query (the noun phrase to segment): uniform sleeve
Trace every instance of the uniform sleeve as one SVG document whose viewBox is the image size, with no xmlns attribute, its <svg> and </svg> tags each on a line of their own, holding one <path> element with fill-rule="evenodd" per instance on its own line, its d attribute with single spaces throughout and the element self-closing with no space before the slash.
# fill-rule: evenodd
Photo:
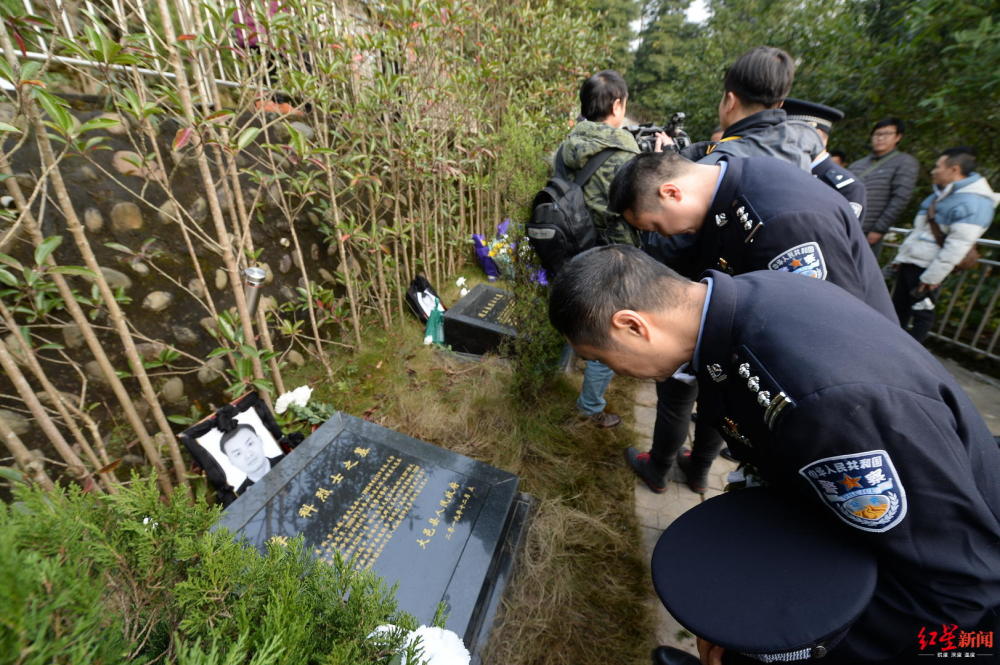
<svg viewBox="0 0 1000 665">
<path fill-rule="evenodd" d="M 908 155 L 900 155 L 906 158 L 900 162 L 893 174 L 890 184 L 890 195 L 887 204 L 870 231 L 885 234 L 897 219 L 909 201 L 916 183 L 919 168 L 919 164 L 916 159 Z"/>
<path fill-rule="evenodd" d="M 984 198 L 982 206 L 978 205 L 977 198 L 965 201 L 951 208 L 948 220 L 941 220 L 948 224 L 948 231 L 943 245 L 932 262 L 927 267 L 921 275 L 920 280 L 927 284 L 940 284 L 952 271 L 957 263 L 961 261 L 989 226 L 992 216 L 992 207 Z"/>
<path fill-rule="evenodd" d="M 946 394 L 931 397 L 877 384 L 851 384 L 826 389 L 804 398 L 778 423 L 772 455 L 778 478 L 797 487 L 806 501 L 813 502 L 829 515 L 831 527 L 858 534 L 879 552 L 883 570 L 907 590 L 889 605 L 915 605 L 913 616 L 975 626 L 985 607 L 995 607 L 1000 596 L 1000 525 L 978 485 L 973 467 L 984 441 L 965 442 L 958 436 L 960 417 L 947 406 L 955 400 Z M 884 594 L 898 593 L 891 584 Z"/>
<path fill-rule="evenodd" d="M 766 222 L 761 238 L 749 245 L 750 264 L 748 270 L 768 269 L 795 273 L 832 282 L 865 301 L 865 294 L 860 292 L 858 286 L 862 281 L 857 271 L 856 263 L 847 244 L 843 227 L 847 222 L 842 218 L 810 211 L 793 211 L 774 217 Z M 851 215 L 850 223 L 856 224 L 852 213 L 844 209 L 844 216 Z"/>
</svg>

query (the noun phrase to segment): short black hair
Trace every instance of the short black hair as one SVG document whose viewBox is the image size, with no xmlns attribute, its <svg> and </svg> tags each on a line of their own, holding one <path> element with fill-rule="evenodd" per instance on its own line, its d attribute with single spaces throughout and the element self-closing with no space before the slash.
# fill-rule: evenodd
<svg viewBox="0 0 1000 665">
<path fill-rule="evenodd" d="M 628 95 L 627 85 L 623 77 L 617 72 L 613 70 L 605 70 L 595 74 L 583 82 L 580 91 L 581 113 L 587 120 L 599 122 L 611 115 L 613 108 L 613 104 L 616 99 L 626 100 Z"/>
<path fill-rule="evenodd" d="M 905 123 L 900 117 L 889 116 L 891 117 L 884 117 L 875 123 L 871 131 L 872 134 L 879 129 L 891 126 L 895 128 L 898 134 L 905 134 Z"/>
<path fill-rule="evenodd" d="M 847 157 L 845 152 L 841 150 L 830 150 L 829 153 L 830 157 L 839 157 L 845 164 L 847 161 Z"/>
<path fill-rule="evenodd" d="M 608 211 L 617 214 L 622 214 L 626 211 L 640 212 L 648 207 L 648 202 L 661 184 L 688 170 L 694 163 L 671 150 L 661 152 L 641 153 L 619 168 L 609 188 L 609 196 Z"/>
<path fill-rule="evenodd" d="M 957 146 L 945 150 L 941 152 L 941 156 L 945 157 L 948 164 L 952 166 L 958 165 L 963 176 L 969 176 L 976 169 L 976 153 L 975 149 L 969 146 Z"/>
<path fill-rule="evenodd" d="M 220 440 L 220 449 L 223 454 L 227 454 L 225 448 L 226 444 L 230 442 L 241 431 L 248 430 L 252 433 L 259 439 L 260 439 L 255 428 L 249 424 L 243 423 L 226 432 L 224 432 Z"/>
<path fill-rule="evenodd" d="M 655 260 L 636 247 L 628 245 L 609 245 L 596 247 L 579 254 L 564 265 L 553 282 L 549 299 L 549 318 L 555 329 L 575 344 L 584 344 L 600 349 L 611 347 L 610 331 L 611 319 L 616 312 L 625 309 L 640 311 L 659 311 L 668 307 L 687 304 L 682 287 L 689 282 L 673 270 Z"/>
<path fill-rule="evenodd" d="M 794 78 L 795 64 L 791 56 L 782 49 L 765 46 L 757 46 L 741 56 L 727 69 L 724 80 L 724 91 L 733 93 L 745 104 L 758 104 L 770 108 L 777 106 L 790 92 Z"/>
</svg>

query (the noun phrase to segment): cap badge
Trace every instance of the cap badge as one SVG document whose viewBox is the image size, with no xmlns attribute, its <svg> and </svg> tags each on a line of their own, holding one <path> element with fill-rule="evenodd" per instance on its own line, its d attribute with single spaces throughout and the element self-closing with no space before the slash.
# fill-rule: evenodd
<svg viewBox="0 0 1000 665">
<path fill-rule="evenodd" d="M 728 378 L 721 365 L 717 363 L 706 365 L 706 370 L 714 382 L 719 382 L 723 381 Z"/>
</svg>

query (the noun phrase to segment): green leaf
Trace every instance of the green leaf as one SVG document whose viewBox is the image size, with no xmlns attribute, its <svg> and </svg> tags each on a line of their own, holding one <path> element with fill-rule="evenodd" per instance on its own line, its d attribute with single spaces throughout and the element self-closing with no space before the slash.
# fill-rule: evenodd
<svg viewBox="0 0 1000 665">
<path fill-rule="evenodd" d="M 57 343 L 48 343 L 37 347 L 37 351 L 46 350 L 60 350 L 65 349 L 64 345 Z"/>
<path fill-rule="evenodd" d="M 5 122 L 0 122 L 0 132 L 18 133 L 22 133 L 21 130 L 16 127 Z"/>
<path fill-rule="evenodd" d="M 56 128 L 67 136 L 73 132 L 75 124 L 75 120 L 65 107 L 65 102 L 51 93 L 38 87 L 33 87 L 34 95 L 52 121 Z"/>
<path fill-rule="evenodd" d="M 91 278 L 95 278 L 96 276 L 94 272 L 87 268 L 82 266 L 55 266 L 48 269 L 47 272 L 52 273 L 74 275 Z"/>
<path fill-rule="evenodd" d="M 236 143 L 237 150 L 244 150 L 249 144 L 253 142 L 261 130 L 257 127 L 248 127 L 238 136 Z"/>
<path fill-rule="evenodd" d="M 235 338 L 235 331 L 232 326 L 225 318 L 220 316 L 218 319 L 218 323 L 219 329 L 225 338 L 232 340 Z"/>
<path fill-rule="evenodd" d="M 80 133 L 96 129 L 103 129 L 115 126 L 122 124 L 117 119 L 106 117 L 94 117 L 80 125 Z"/>
<path fill-rule="evenodd" d="M 210 359 L 217 357 L 222 356 L 228 353 L 228 349 L 222 347 L 218 347 L 209 352 L 206 357 Z"/>
<path fill-rule="evenodd" d="M 0 267 L 0 282 L 13 287 L 18 285 L 19 283 L 18 279 L 13 274 L 6 270 Z"/>
<path fill-rule="evenodd" d="M 0 262 L 18 270 L 23 270 L 23 265 L 16 259 L 6 254 L 0 253 Z"/>
<path fill-rule="evenodd" d="M 47 238 L 35 249 L 34 258 L 36 265 L 43 265 L 46 260 L 51 254 L 61 243 L 63 239 L 62 236 L 52 236 Z"/>
<path fill-rule="evenodd" d="M 180 415 L 175 414 L 167 416 L 167 420 L 172 423 L 185 426 L 192 424 L 197 421 L 190 416 Z"/>
<path fill-rule="evenodd" d="M 0 477 L 1 477 L 11 482 L 20 483 L 25 483 L 24 473 L 12 467 L 4 466 L 0 466 Z"/>
<path fill-rule="evenodd" d="M 124 245 L 119 243 L 113 242 L 106 242 L 105 245 L 107 247 L 126 254 L 131 254 L 135 253 L 131 249 Z"/>
</svg>

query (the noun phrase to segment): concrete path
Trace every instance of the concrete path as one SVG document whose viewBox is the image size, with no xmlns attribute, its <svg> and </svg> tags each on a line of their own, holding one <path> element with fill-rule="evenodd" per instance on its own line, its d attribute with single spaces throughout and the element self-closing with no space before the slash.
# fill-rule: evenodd
<svg viewBox="0 0 1000 665">
<path fill-rule="evenodd" d="M 649 574 L 648 565 L 654 547 L 662 531 L 677 517 L 703 500 L 720 494 L 725 486 L 728 473 L 736 469 L 737 465 L 720 457 L 714 462 L 710 475 L 709 490 L 703 497 L 690 491 L 684 483 L 682 474 L 675 468 L 671 470 L 667 493 L 653 494 L 637 479 L 635 485 L 635 505 L 642 536 L 644 556 Z M 1000 381 L 968 370 L 948 359 L 941 359 L 942 364 L 953 374 L 979 410 L 994 435 L 1000 435 Z M 655 638 L 658 643 L 677 647 L 697 655 L 694 637 L 672 618 L 654 594 L 651 583 L 647 604 L 654 617 Z M 655 383 L 645 382 L 639 385 L 635 395 L 634 416 L 635 428 L 639 436 L 638 448 L 649 449 L 655 414 L 656 400 Z"/>
</svg>

